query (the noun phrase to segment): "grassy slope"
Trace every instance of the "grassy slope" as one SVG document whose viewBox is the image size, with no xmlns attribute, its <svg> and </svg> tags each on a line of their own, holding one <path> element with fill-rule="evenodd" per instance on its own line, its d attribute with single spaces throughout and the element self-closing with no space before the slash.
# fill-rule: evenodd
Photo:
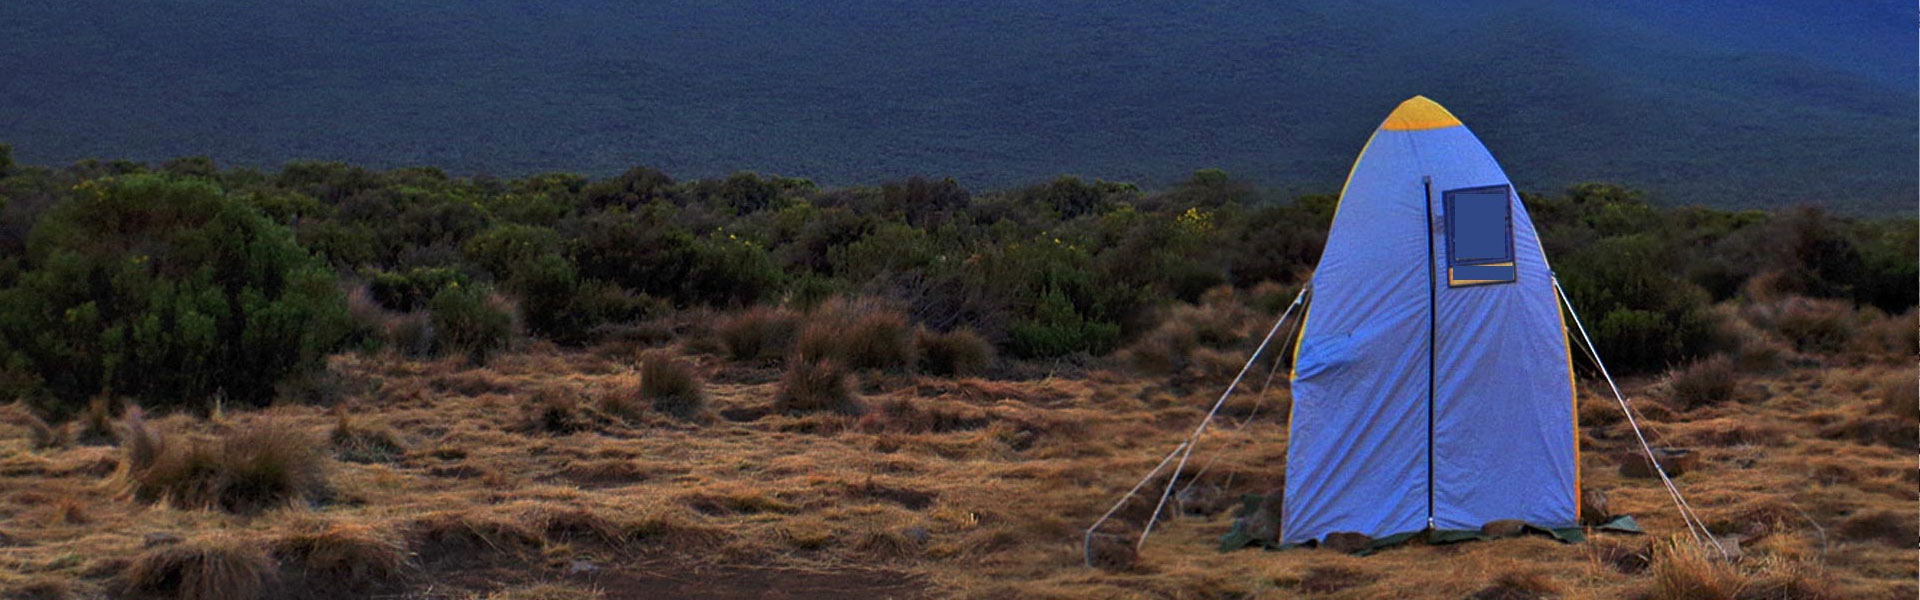
<svg viewBox="0 0 1920 600">
<path fill-rule="evenodd" d="M 1137 570 L 1112 574 L 1080 567 L 1079 531 L 1193 425 L 1214 390 L 1175 391 L 1156 381 L 1102 370 L 1018 382 L 875 376 L 866 381 L 868 403 L 900 397 L 956 416 L 950 431 L 906 433 L 913 421 L 774 415 L 740 423 L 713 415 L 695 424 L 646 417 L 635 423 L 583 417 L 584 431 L 558 434 L 527 430 L 521 409 L 534 390 L 559 385 L 584 399 L 632 394 L 635 383 L 629 352 L 561 353 L 537 350 L 498 358 L 491 368 L 357 356 L 336 357 L 333 369 L 378 388 L 354 395 L 356 423 L 391 425 L 412 449 L 392 464 L 333 464 L 334 500 L 318 510 L 278 510 L 255 518 L 137 505 L 122 497 L 111 446 L 31 451 L 19 429 L 0 430 L 0 588 L 61 580 L 82 593 L 105 588 L 152 532 L 202 536 L 233 531 L 242 542 L 281 543 L 315 518 L 367 525 L 419 553 L 399 587 L 435 598 L 483 593 L 506 582 L 555 582 L 576 592 L 597 586 L 611 598 L 639 597 L 637 590 L 730 589 L 754 584 L 755 569 L 781 565 L 817 573 L 809 584 L 879 596 L 912 592 L 894 573 L 916 575 L 937 593 L 971 597 L 1289 597 L 1310 591 L 1337 598 L 1463 597 L 1508 576 L 1579 598 L 1632 597 L 1652 588 L 1651 575 L 1618 573 L 1596 555 L 1615 544 L 1643 548 L 1648 538 L 1601 536 L 1586 546 L 1532 538 L 1439 547 L 1409 546 L 1361 559 L 1320 551 L 1214 553 L 1228 516 L 1176 519 L 1153 537 Z M 1744 379 L 1746 401 L 1675 414 L 1662 381 L 1630 381 L 1656 441 L 1703 451 L 1703 467 L 1678 479 L 1705 519 L 1724 531 L 1757 526 L 1772 532 L 1751 548 L 1743 569 L 1763 571 L 1784 560 L 1824 560 L 1843 597 L 1911 597 L 1915 575 L 1910 542 L 1915 480 L 1911 453 L 1864 440 L 1820 436 L 1876 412 L 1873 394 L 1904 367 L 1870 362 Z M 1657 540 L 1681 531 L 1663 491 L 1650 481 L 1619 478 L 1615 458 L 1629 446 L 1624 426 L 1596 418 L 1610 409 L 1586 396 L 1583 465 L 1586 484 L 1611 491 L 1616 511 L 1636 514 Z M 1286 433 L 1279 410 L 1265 410 L 1251 425 L 1210 435 L 1198 457 L 1218 460 L 1209 478 L 1233 476 L 1232 494 L 1260 491 L 1282 473 Z M 702 361 L 715 414 L 750 413 L 770 401 L 777 371 Z M 163 429 L 214 431 L 270 415 L 295 420 L 323 436 L 336 422 L 323 408 L 292 406 L 204 421 L 176 416 L 159 421 Z M 1801 510 L 1825 528 L 1826 545 L 1800 515 Z M 1254 400 L 1248 392 L 1228 412 L 1244 413 Z M 494 531 L 462 545 L 459 531 Z M 568 575 L 580 563 L 613 570 Z"/>
</svg>

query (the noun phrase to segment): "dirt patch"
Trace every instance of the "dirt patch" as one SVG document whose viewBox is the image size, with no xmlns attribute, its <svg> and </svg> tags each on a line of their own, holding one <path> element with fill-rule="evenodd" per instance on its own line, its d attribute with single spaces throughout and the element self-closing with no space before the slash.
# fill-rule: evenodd
<svg viewBox="0 0 1920 600">
<path fill-rule="evenodd" d="M 696 567 L 678 564 L 658 564 L 629 569 L 597 572 L 580 578 L 604 592 L 606 600 L 634 600 L 658 598 L 703 598 L 713 600 L 792 600 L 860 598 L 877 600 L 930 598 L 926 583 L 904 573 L 876 570 L 852 569 L 829 571 L 815 571 L 775 568 Z"/>
</svg>

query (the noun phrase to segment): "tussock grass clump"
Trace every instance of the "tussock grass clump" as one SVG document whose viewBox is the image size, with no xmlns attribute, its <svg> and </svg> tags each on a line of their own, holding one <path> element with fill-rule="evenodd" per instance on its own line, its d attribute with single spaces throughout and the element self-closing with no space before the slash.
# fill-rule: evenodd
<svg viewBox="0 0 1920 600">
<path fill-rule="evenodd" d="M 1844 539 L 1864 541 L 1878 541 L 1894 547 L 1912 547 L 1920 538 L 1920 525 L 1916 525 L 1912 515 L 1885 510 L 1857 514 L 1847 518 L 1838 525 L 1837 533 Z"/>
<path fill-rule="evenodd" d="M 337 412 L 336 424 L 329 435 L 329 439 L 341 460 L 359 463 L 378 463 L 395 461 L 406 453 L 407 445 L 399 433 L 387 425 L 354 418 L 349 412 L 342 410 Z"/>
<path fill-rule="evenodd" d="M 317 449 L 321 446 L 306 431 L 290 421 L 264 417 L 235 426 L 218 439 L 166 434 L 147 426 L 136 417 L 123 426 L 127 471 L 135 498 L 150 502 L 166 502 L 186 508 L 215 508 L 238 513 L 253 513 L 275 506 L 312 501 L 326 494 L 325 458 Z"/>
<path fill-rule="evenodd" d="M 832 360 L 800 361 L 790 365 L 780 381 L 779 390 L 774 400 L 774 408 L 777 412 L 788 413 L 833 412 L 852 415 L 864 412 L 865 406 L 854 396 L 851 378 L 844 367 Z"/>
<path fill-rule="evenodd" d="M 1710 358 L 1698 361 L 1673 375 L 1671 385 L 1673 399 L 1682 408 L 1691 409 L 1724 402 L 1733 398 L 1738 383 L 1731 359 L 1717 355 Z"/>
<path fill-rule="evenodd" d="M 1744 578 L 1732 565 L 1714 558 L 1711 551 L 1694 542 L 1677 538 L 1655 547 L 1651 564 L 1651 574 L 1653 581 L 1653 597 L 1659 600 L 1732 600 L 1743 586 Z"/>
<path fill-rule="evenodd" d="M 902 371 L 914 365 L 917 359 L 917 349 L 914 343 L 914 331 L 904 313 L 875 299 L 834 299 L 807 316 L 808 322 L 794 346 L 794 361 L 803 362 L 831 359 L 848 368 Z"/>
<path fill-rule="evenodd" d="M 186 600 L 250 600 L 262 597 L 274 578 L 275 566 L 265 547 L 258 541 L 223 532 L 204 535 L 179 542 L 150 548 L 133 559 L 120 574 L 120 585 L 131 595 L 160 595 Z"/>
<path fill-rule="evenodd" d="M 737 361 L 755 361 L 774 362 L 783 359 L 791 350 L 801 326 L 801 316 L 784 308 L 757 306 L 726 318 L 716 328 L 716 333 L 728 357 Z"/>
<path fill-rule="evenodd" d="M 582 406 L 581 399 L 572 391 L 556 384 L 540 388 L 533 393 L 522 406 L 522 427 L 527 431 L 555 434 L 571 433 L 588 429 L 591 423 Z"/>
<path fill-rule="evenodd" d="M 19 582 L 7 582 L 14 595 L 8 597 L 22 600 L 64 600 L 81 597 L 75 592 L 72 580 L 48 575 L 31 576 Z"/>
<path fill-rule="evenodd" d="M 692 365 L 684 359 L 677 357 L 669 350 L 656 349 L 643 352 L 639 359 L 640 380 L 639 385 L 639 394 L 657 412 L 684 419 L 696 416 L 705 408 L 705 394 L 700 380 Z"/>
<path fill-rule="evenodd" d="M 1858 327 L 1855 311 L 1845 302 L 1836 300 L 1797 298 L 1789 298 L 1773 319 L 1773 326 L 1801 352 L 1832 353 L 1844 349 L 1855 335 Z"/>
<path fill-rule="evenodd" d="M 1509 572 L 1496 577 L 1489 586 L 1470 596 L 1470 600 L 1535 600 L 1558 597 L 1563 592 L 1545 573 L 1531 572 Z"/>
<path fill-rule="evenodd" d="M 539 548 L 545 542 L 540 533 L 518 521 L 489 514 L 481 514 L 465 510 L 447 510 L 422 515 L 411 522 L 410 532 L 418 555 L 425 561 L 444 564 L 464 564 L 499 555 L 519 555 Z"/>
<path fill-rule="evenodd" d="M 978 375 L 986 371 L 994 361 L 994 346 L 984 338 L 971 330 L 961 329 L 943 333 L 922 329 L 916 332 L 914 343 L 919 356 L 919 365 L 922 372 L 938 376 Z"/>
<path fill-rule="evenodd" d="M 1888 377 L 1879 384 L 1878 392 L 1880 403 L 1880 408 L 1883 413 L 1911 421 L 1920 420 L 1920 380 L 1905 371 L 1900 374 Z"/>
<path fill-rule="evenodd" d="M 271 543 L 271 554 L 301 576 L 303 586 L 320 590 L 347 592 L 364 591 L 404 574 L 411 564 L 409 552 L 403 541 L 388 528 L 357 521 L 309 519 L 295 522 Z"/>
<path fill-rule="evenodd" d="M 599 600 L 605 597 L 605 593 L 598 589 L 557 583 L 540 583 L 536 584 L 512 586 L 485 595 L 484 600 Z"/>
<path fill-rule="evenodd" d="M 1852 348 L 1863 353 L 1911 359 L 1920 352 L 1920 311 L 1909 309 L 1902 314 L 1877 316 L 1865 325 L 1859 335 L 1854 338 Z"/>
<path fill-rule="evenodd" d="M 63 447 L 72 443 L 67 428 L 51 426 L 23 402 L 17 401 L 5 406 L 0 406 L 0 419 L 28 430 L 31 447 L 37 450 Z"/>
</svg>

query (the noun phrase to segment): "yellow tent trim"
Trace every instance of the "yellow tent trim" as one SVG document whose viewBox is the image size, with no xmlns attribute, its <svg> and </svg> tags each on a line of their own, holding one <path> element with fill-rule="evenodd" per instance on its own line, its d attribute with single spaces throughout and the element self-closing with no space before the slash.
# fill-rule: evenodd
<svg viewBox="0 0 1920 600">
<path fill-rule="evenodd" d="M 1463 125 L 1460 121 L 1445 108 L 1424 96 L 1416 96 L 1403 102 L 1385 119 L 1380 128 L 1384 130 L 1403 131 L 1438 129 Z"/>
</svg>

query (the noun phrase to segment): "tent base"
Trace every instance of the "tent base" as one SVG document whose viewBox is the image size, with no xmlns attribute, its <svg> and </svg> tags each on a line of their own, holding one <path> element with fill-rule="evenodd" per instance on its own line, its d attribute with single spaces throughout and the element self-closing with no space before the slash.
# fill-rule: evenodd
<svg viewBox="0 0 1920 600">
<path fill-rule="evenodd" d="M 1424 529 L 1394 534 L 1372 540 L 1366 547 L 1353 551 L 1353 555 L 1364 556 L 1418 539 L 1430 545 L 1437 545 L 1494 539 L 1495 537 L 1478 530 L 1458 530 Z M 1250 547 L 1258 547 L 1268 550 L 1284 550 L 1303 547 L 1314 547 L 1318 544 L 1312 541 L 1293 544 L 1284 544 L 1271 540 L 1256 538 L 1244 529 L 1244 521 L 1235 522 L 1233 529 L 1221 536 L 1219 550 L 1225 552 Z M 1586 541 L 1586 530 L 1580 527 L 1552 528 L 1530 524 L 1522 526 L 1523 533 L 1542 535 L 1564 543 L 1581 543 Z M 1607 522 L 1593 527 L 1594 531 L 1633 534 L 1645 533 L 1630 515 L 1621 515 Z M 1242 515 L 1248 514 L 1261 501 L 1259 496 L 1250 496 L 1245 499 L 1248 504 Z"/>
</svg>

